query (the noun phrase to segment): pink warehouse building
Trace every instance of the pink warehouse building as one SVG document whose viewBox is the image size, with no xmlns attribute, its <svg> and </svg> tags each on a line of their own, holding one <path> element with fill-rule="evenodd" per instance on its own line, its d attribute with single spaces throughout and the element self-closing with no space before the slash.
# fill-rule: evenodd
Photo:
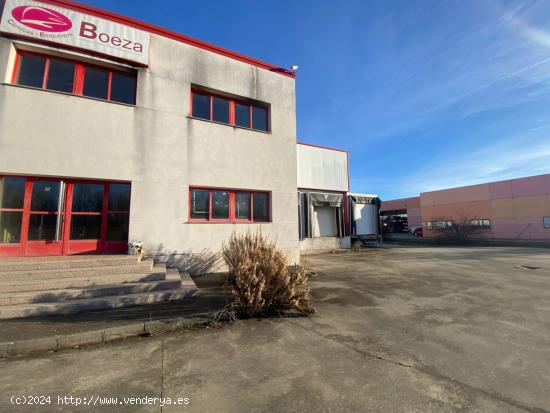
<svg viewBox="0 0 550 413">
<path fill-rule="evenodd" d="M 422 224 L 425 237 L 438 236 L 437 228 L 445 226 L 448 221 L 459 222 L 467 221 L 479 229 L 473 236 L 483 238 L 518 240 L 550 240 L 550 174 L 541 175 L 488 183 L 421 193 L 419 197 L 392 200 L 383 202 L 381 208 L 381 214 L 386 216 L 402 214 L 406 210 L 409 231 Z"/>
</svg>

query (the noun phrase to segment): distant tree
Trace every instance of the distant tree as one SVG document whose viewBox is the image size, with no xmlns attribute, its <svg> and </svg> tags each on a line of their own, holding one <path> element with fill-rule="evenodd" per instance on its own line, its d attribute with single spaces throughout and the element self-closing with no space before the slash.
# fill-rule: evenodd
<svg viewBox="0 0 550 413">
<path fill-rule="evenodd" d="M 482 231 L 483 227 L 479 225 L 475 225 L 472 223 L 481 221 L 476 217 L 470 216 L 464 213 L 463 213 L 454 218 L 444 217 L 438 218 L 432 222 L 438 224 L 429 229 L 439 234 L 439 238 L 443 241 L 462 243 L 467 241 L 474 235 Z"/>
</svg>

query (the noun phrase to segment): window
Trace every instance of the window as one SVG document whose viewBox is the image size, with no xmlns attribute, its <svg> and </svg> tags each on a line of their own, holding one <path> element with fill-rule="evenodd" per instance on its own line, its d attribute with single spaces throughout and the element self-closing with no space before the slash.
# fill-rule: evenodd
<svg viewBox="0 0 550 413">
<path fill-rule="evenodd" d="M 225 191 L 211 191 L 212 205 L 212 210 L 211 219 L 218 220 L 225 220 L 229 219 L 229 192 Z"/>
<path fill-rule="evenodd" d="M 250 220 L 251 212 L 251 207 L 250 209 L 251 204 L 250 193 L 248 192 L 237 192 L 235 202 L 235 220 Z"/>
<path fill-rule="evenodd" d="M 85 183 L 75 183 L 73 191 L 72 210 L 70 237 L 71 240 L 99 239 L 101 230 L 102 220 L 103 200 L 105 184 Z"/>
<path fill-rule="evenodd" d="M 210 217 L 210 200 L 209 202 L 210 192 L 207 190 L 191 190 L 191 219 L 195 219 L 208 220 Z"/>
<path fill-rule="evenodd" d="M 268 121 L 266 108 L 262 107 L 252 106 L 252 120 L 253 128 L 257 130 L 265 131 L 269 130 L 267 128 Z"/>
<path fill-rule="evenodd" d="M 0 244 L 19 243 L 21 239 L 21 229 L 25 192 L 25 178 L 13 177 L 0 177 Z"/>
<path fill-rule="evenodd" d="M 213 117 L 212 120 L 216 122 L 226 123 L 230 123 L 230 104 L 229 100 L 217 97 L 213 97 L 212 100 Z"/>
<path fill-rule="evenodd" d="M 76 95 L 134 105 L 136 96 L 136 71 L 121 71 L 55 57 L 26 52 L 19 52 L 14 71 L 13 83 L 25 86 L 69 93 Z"/>
<path fill-rule="evenodd" d="M 491 223 L 490 219 L 472 219 L 469 221 L 469 225 L 474 228 L 486 229 L 490 229 L 491 227 Z"/>
<path fill-rule="evenodd" d="M 85 72 L 84 76 L 83 91 L 82 95 L 106 100 L 108 98 L 109 80 L 109 72 L 106 70 L 94 67 L 89 67 Z"/>
<path fill-rule="evenodd" d="M 426 228 L 431 230 L 451 228 L 453 225 L 453 221 L 448 220 L 450 221 L 429 221 L 425 223 Z"/>
<path fill-rule="evenodd" d="M 74 89 L 75 68 L 75 64 L 76 63 L 64 60 L 52 58 L 50 60 L 46 88 L 50 90 L 54 90 L 69 93 L 73 93 Z"/>
<path fill-rule="evenodd" d="M 191 116 L 197 118 L 239 127 L 252 129 L 266 132 L 270 132 L 269 119 L 269 109 L 267 105 L 237 100 L 212 94 L 204 91 L 198 91 L 192 90 L 191 95 Z"/>
<path fill-rule="evenodd" d="M 129 221 L 130 197 L 131 189 L 130 184 L 117 184 L 111 183 L 109 186 L 109 196 L 107 218 L 107 240 L 112 241 L 128 241 Z"/>
<path fill-rule="evenodd" d="M 42 88 L 43 84 L 46 62 L 45 58 L 41 56 L 23 54 L 25 55 L 20 55 L 20 60 L 16 78 L 17 80 L 17 84 L 31 87 Z"/>
<path fill-rule="evenodd" d="M 112 72 L 111 87 L 111 92 L 110 96 L 112 101 L 130 104 L 131 105 L 135 105 L 136 91 L 136 78 L 135 74 L 129 73 L 116 72 Z"/>
<path fill-rule="evenodd" d="M 193 117 L 209 120 L 211 119 L 211 115 L 210 96 L 200 94 L 196 93 L 193 93 L 192 108 L 193 106 Z"/>
<path fill-rule="evenodd" d="M 550 228 L 550 216 L 545 216 L 547 217 L 543 217 L 543 227 L 546 228 Z"/>
<path fill-rule="evenodd" d="M 72 205 L 72 212 L 98 212 L 102 211 L 104 186 L 103 184 L 83 184 L 79 183 L 74 185 Z"/>
<path fill-rule="evenodd" d="M 250 120 L 250 116 L 249 109 L 248 105 L 245 105 L 237 103 L 236 105 L 235 103 L 235 124 L 242 127 L 249 128 L 251 124 Z"/>
<path fill-rule="evenodd" d="M 205 189 L 200 188 L 191 188 L 189 196 L 190 204 L 190 208 L 189 217 L 191 222 L 270 222 L 270 196 L 268 192 L 263 192 L 234 190 Z"/>
<path fill-rule="evenodd" d="M 269 221 L 269 216 L 268 193 L 262 193 L 256 192 L 258 193 L 254 193 L 253 200 L 253 217 L 254 221 Z"/>
</svg>

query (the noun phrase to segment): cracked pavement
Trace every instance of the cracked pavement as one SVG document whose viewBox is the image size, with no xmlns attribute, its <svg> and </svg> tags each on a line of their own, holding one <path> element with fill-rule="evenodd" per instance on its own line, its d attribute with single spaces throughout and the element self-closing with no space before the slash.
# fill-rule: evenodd
<svg viewBox="0 0 550 413">
<path fill-rule="evenodd" d="M 199 329 L 32 357 L 0 361 L 0 411 L 28 412 L 161 412 L 447 412 L 481 411 L 492 412 L 550 412 L 550 255 L 548 250 L 521 248 L 466 248 L 397 247 L 389 249 L 309 256 L 303 260 L 314 272 L 311 282 L 312 294 L 318 314 L 310 318 L 247 320 L 223 328 Z M 89 395 L 143 397 L 188 397 L 191 404 L 183 406 L 136 405 L 130 406 L 11 406 L 8 397 L 14 394 Z M 539 270 L 520 269 L 518 265 L 537 266 Z"/>
</svg>

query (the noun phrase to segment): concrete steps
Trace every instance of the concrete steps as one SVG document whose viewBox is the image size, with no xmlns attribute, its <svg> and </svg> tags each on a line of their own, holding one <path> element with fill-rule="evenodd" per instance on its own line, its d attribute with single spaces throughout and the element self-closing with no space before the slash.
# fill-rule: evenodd
<svg viewBox="0 0 550 413">
<path fill-rule="evenodd" d="M 20 280 L 0 281 L 0 293 L 5 292 L 11 292 L 38 291 L 54 289 L 79 288 L 80 287 L 105 285 L 132 282 L 141 282 L 161 280 L 166 276 L 163 272 L 153 272 L 149 273 L 141 273 L 120 274 L 96 276 L 87 276 L 75 278 L 71 278 L 65 277 L 59 278 Z"/>
<path fill-rule="evenodd" d="M 128 306 L 150 304 L 192 297 L 194 292 L 184 289 L 173 289 L 169 290 L 109 296 L 87 299 L 70 300 L 61 302 L 52 302 L 42 303 L 0 306 L 0 319 L 50 315 L 71 314 L 85 312 L 119 308 Z"/>
<path fill-rule="evenodd" d="M 105 275 L 128 274 L 134 273 L 139 274 L 153 270 L 152 262 L 141 262 L 127 265 L 85 266 L 78 268 L 64 268 L 62 269 L 54 268 L 39 270 L 22 270 L 0 271 L 0 282 L 31 280 L 60 279 L 65 278 L 73 278 L 92 277 Z"/>
<path fill-rule="evenodd" d="M 28 304 L 34 303 L 57 302 L 69 300 L 85 299 L 116 295 L 133 294 L 143 292 L 177 289 L 181 287 L 181 280 L 158 280 L 156 281 L 132 282 L 117 284 L 110 284 L 95 286 L 89 286 L 78 288 L 71 288 L 47 290 L 17 292 L 13 293 L 0 293 L 0 306 L 5 305 Z"/>
<path fill-rule="evenodd" d="M 119 256 L 73 256 L 67 257 L 29 258 L 5 259 L 0 261 L 0 319 L 58 314 L 69 314 L 161 302 L 191 297 L 196 293 L 197 289 L 189 275 L 181 276 L 177 269 L 167 269 L 164 264 L 155 264 L 151 261 L 137 262 L 137 257 Z"/>
<path fill-rule="evenodd" d="M 60 270 L 74 268 L 110 266 L 135 265 L 137 262 L 136 256 L 120 255 L 111 255 L 99 256 L 95 255 L 87 256 L 75 255 L 77 256 L 51 257 L 0 258 L 0 272 L 15 271 L 30 271 L 54 269 Z"/>
</svg>

